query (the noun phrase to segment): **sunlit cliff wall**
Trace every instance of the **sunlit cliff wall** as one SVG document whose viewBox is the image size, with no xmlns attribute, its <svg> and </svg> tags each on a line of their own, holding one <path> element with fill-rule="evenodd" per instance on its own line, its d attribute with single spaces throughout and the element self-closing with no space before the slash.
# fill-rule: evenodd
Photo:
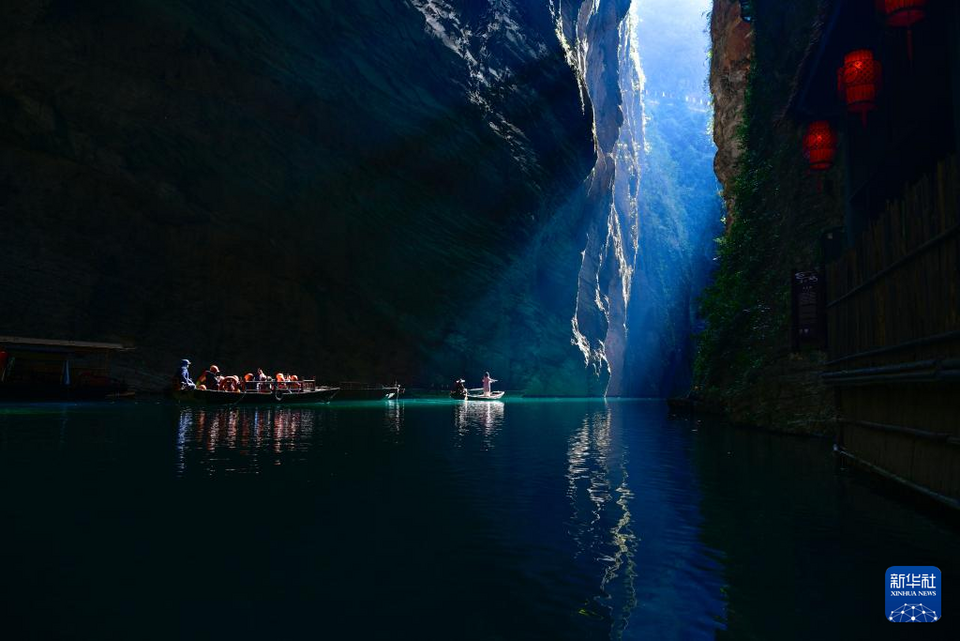
<svg viewBox="0 0 960 641">
<path fill-rule="evenodd" d="M 726 220 L 728 227 L 733 221 L 734 202 L 732 193 L 737 161 L 742 151 L 738 134 L 743 118 L 744 100 L 753 48 L 753 32 L 749 22 L 745 21 L 741 14 L 741 3 L 737 0 L 714 0 L 711 14 L 710 29 L 712 48 L 709 85 L 714 99 L 714 115 L 713 132 L 717 150 L 714 165 L 715 173 L 723 186 L 726 205 Z"/>
<path fill-rule="evenodd" d="M 642 82 L 640 70 L 634 63 L 627 13 L 630 7 L 630 0 L 582 2 L 575 23 L 569 18 L 563 21 L 564 41 L 575 43 L 574 60 L 594 108 L 596 164 L 584 185 L 587 216 L 573 327 L 575 340 L 587 366 L 598 372 L 601 383 L 608 383 L 605 392 L 618 394 L 622 388 L 627 326 L 626 311 L 636 254 L 636 183 L 639 171 L 638 146 L 642 145 L 642 110 L 634 97 Z"/>
</svg>

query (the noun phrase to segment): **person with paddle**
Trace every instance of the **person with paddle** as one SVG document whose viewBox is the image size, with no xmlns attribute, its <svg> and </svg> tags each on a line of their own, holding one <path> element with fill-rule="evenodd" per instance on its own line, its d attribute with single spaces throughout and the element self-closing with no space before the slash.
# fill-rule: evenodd
<svg viewBox="0 0 960 641">
<path fill-rule="evenodd" d="M 497 379 L 491 379 L 489 372 L 486 372 L 482 380 L 483 390 L 483 396 L 491 396 L 491 385 L 493 382 L 497 382 Z"/>
</svg>

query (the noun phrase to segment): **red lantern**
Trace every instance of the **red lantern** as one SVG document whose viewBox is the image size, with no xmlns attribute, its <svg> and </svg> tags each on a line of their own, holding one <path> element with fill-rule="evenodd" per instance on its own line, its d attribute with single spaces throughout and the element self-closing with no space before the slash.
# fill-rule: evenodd
<svg viewBox="0 0 960 641">
<path fill-rule="evenodd" d="M 914 24 L 924 18 L 925 12 L 926 0 L 877 0 L 877 8 L 885 15 L 887 24 L 892 27 L 909 28 Z"/>
<path fill-rule="evenodd" d="M 837 137 L 828 121 L 817 121 L 808 125 L 807 131 L 803 139 L 803 152 L 809 163 L 810 169 L 816 171 L 825 171 L 832 167 L 836 153 Z"/>
<path fill-rule="evenodd" d="M 877 8 L 885 17 L 888 27 L 907 28 L 908 48 L 908 55 L 912 61 L 913 55 L 912 26 L 925 17 L 926 0 L 877 0 Z"/>
<path fill-rule="evenodd" d="M 882 69 L 880 63 L 874 59 L 872 51 L 865 49 L 850 52 L 845 56 L 843 65 L 838 71 L 838 87 L 850 113 L 860 113 L 865 125 L 866 123 L 866 114 L 875 108 L 882 75 Z"/>
</svg>

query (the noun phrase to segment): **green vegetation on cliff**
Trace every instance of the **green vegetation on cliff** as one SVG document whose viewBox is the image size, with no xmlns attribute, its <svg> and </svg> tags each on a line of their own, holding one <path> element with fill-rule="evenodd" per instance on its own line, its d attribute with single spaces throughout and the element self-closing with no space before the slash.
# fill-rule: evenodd
<svg viewBox="0 0 960 641">
<path fill-rule="evenodd" d="M 800 143 L 803 126 L 784 116 L 796 73 L 808 45 L 818 13 L 817 0 L 800 0 L 788 3 L 760 0 L 753 2 L 754 55 L 737 142 L 743 149 L 733 183 L 723 186 L 734 199 L 733 224 L 719 243 L 718 265 L 714 280 L 703 295 L 701 311 L 708 325 L 699 337 L 694 381 L 703 397 L 731 405 L 747 405 L 775 365 L 789 353 L 790 269 L 820 265 L 819 240 L 822 231 L 843 220 L 830 171 L 820 189 L 818 178 L 807 170 Z M 758 416 L 740 416 L 750 422 L 763 422 Z"/>
</svg>

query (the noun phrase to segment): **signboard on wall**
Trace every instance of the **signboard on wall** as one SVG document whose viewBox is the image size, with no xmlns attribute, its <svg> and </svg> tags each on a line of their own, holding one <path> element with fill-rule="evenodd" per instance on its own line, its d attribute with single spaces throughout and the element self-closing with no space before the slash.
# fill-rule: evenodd
<svg viewBox="0 0 960 641">
<path fill-rule="evenodd" d="M 793 270 L 791 279 L 792 307 L 792 347 L 794 351 L 809 349 L 825 349 L 826 342 L 825 291 L 821 275 L 815 270 Z"/>
</svg>

